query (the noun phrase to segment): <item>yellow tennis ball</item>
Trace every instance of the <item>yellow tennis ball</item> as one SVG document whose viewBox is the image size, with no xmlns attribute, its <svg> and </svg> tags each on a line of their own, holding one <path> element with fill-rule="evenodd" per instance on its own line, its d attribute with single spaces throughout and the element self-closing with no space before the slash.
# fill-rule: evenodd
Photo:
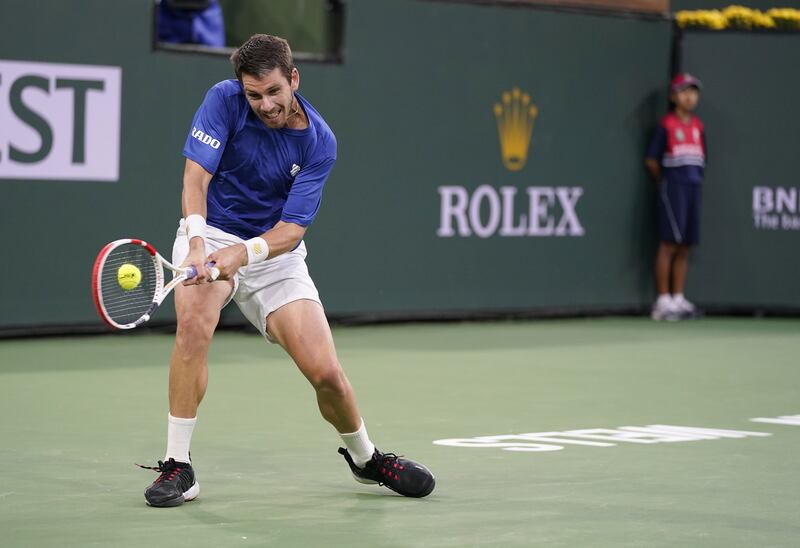
<svg viewBox="0 0 800 548">
<path fill-rule="evenodd" d="M 127 263 L 124 264 L 118 269 L 117 278 L 119 284 L 122 289 L 127 291 L 135 289 L 141 283 L 141 272 L 139 268 L 132 264 Z"/>
</svg>

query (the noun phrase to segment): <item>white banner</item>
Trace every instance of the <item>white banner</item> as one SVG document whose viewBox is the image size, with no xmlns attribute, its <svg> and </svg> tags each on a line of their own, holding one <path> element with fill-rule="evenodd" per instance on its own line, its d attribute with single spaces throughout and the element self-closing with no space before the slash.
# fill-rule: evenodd
<svg viewBox="0 0 800 548">
<path fill-rule="evenodd" d="M 800 189 L 793 187 L 777 187 L 757 186 L 752 188 L 752 211 L 754 228 L 764 230 L 772 230 L 795 231 L 800 230 Z"/>
<path fill-rule="evenodd" d="M 121 110 L 121 67 L 57 64 L 0 60 L 0 179 L 74 180 L 119 181 L 120 122 Z"/>
</svg>

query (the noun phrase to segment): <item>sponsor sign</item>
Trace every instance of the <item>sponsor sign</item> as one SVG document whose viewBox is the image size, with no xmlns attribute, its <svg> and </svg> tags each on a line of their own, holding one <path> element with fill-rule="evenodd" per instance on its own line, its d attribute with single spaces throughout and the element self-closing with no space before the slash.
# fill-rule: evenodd
<svg viewBox="0 0 800 548">
<path fill-rule="evenodd" d="M 121 67 L 43 63 L 0 60 L 0 179 L 77 180 L 119 181 L 119 168 L 121 97 Z"/>
<path fill-rule="evenodd" d="M 777 187 L 757 186 L 752 188 L 752 211 L 754 228 L 764 230 L 800 230 L 800 189 L 793 187 Z"/>
<path fill-rule="evenodd" d="M 467 186 L 457 185 L 439 186 L 440 220 L 436 235 L 443 238 L 458 237 L 522 237 L 583 236 L 585 231 L 578 214 L 577 205 L 584 192 L 581 186 L 529 186 L 522 188 L 515 186 L 496 186 L 484 184 L 470 191 Z M 529 94 L 516 88 L 501 94 L 501 101 L 494 105 L 502 164 L 509 172 L 518 173 L 527 165 L 534 125 L 539 113 L 539 107 L 533 103 Z"/>
</svg>

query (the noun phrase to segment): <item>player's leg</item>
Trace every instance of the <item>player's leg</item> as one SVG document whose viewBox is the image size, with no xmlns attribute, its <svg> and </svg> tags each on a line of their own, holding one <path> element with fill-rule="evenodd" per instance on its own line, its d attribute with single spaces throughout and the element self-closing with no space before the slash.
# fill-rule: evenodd
<svg viewBox="0 0 800 548">
<path fill-rule="evenodd" d="M 353 390 L 338 360 L 330 330 L 321 305 L 315 301 L 303 299 L 286 304 L 269 315 L 266 320 L 269 333 L 290 355 L 316 392 L 318 405 L 322 416 L 340 432 L 354 432 L 360 427 L 361 419 Z"/>
<path fill-rule="evenodd" d="M 206 391 L 208 379 L 207 364 L 207 355 L 211 340 L 219 320 L 221 310 L 233 290 L 233 282 L 228 280 L 199 285 L 185 286 L 178 285 L 175 290 L 175 303 L 177 318 L 177 328 L 175 342 L 170 362 L 169 383 L 169 403 L 170 413 L 173 417 L 193 418 Z"/>
<path fill-rule="evenodd" d="M 291 302 L 277 309 L 266 317 L 266 324 L 269 335 L 284 348 L 316 391 L 318 405 L 323 417 L 335 427 L 348 448 L 338 451 L 344 456 L 357 480 L 364 483 L 381 483 L 403 495 L 417 497 L 427 496 L 433 489 L 435 484 L 434 476 L 422 465 L 389 453 L 385 454 L 378 451 L 370 440 L 358 409 L 354 392 L 337 358 L 332 335 L 322 307 L 318 302 L 304 299 Z"/>
<path fill-rule="evenodd" d="M 167 435 L 167 447 L 164 459 L 155 469 L 161 474 L 145 491 L 145 499 L 150 506 L 163 507 L 177 506 L 198 496 L 199 488 L 191 462 L 189 450 L 196 419 L 197 409 L 205 393 L 208 379 L 207 366 L 207 352 L 222 309 L 233 289 L 233 281 L 220 281 L 208 284 L 175 287 L 175 302 L 177 317 L 177 332 L 170 363 L 169 380 L 169 408 Z"/>
<path fill-rule="evenodd" d="M 207 363 L 208 349 L 222 309 L 235 289 L 235 281 L 228 280 L 205 284 L 188 286 L 178 285 L 174 291 L 177 320 L 177 328 L 174 346 L 170 361 L 169 382 L 169 409 L 167 429 L 167 446 L 164 459 L 154 469 L 160 472 L 159 477 L 145 490 L 145 499 L 149 505 L 161 507 L 176 506 L 197 497 L 199 490 L 189 454 L 189 449 L 196 420 L 197 409 L 204 396 L 208 382 Z M 188 244 L 182 222 L 178 231 L 173 249 L 173 263 L 180 264 L 188 253 Z M 216 249 L 236 242 L 228 241 L 224 232 L 216 231 L 219 240 L 209 238 L 207 248 Z"/>
<path fill-rule="evenodd" d="M 236 302 L 245 317 L 256 327 L 269 342 L 281 343 L 316 390 L 318 404 L 323 417 L 341 433 L 362 433 L 352 439 L 363 441 L 362 450 L 355 452 L 364 454 L 364 460 L 368 460 L 374 448 L 365 433 L 360 430 L 361 420 L 350 383 L 339 365 L 332 338 L 316 288 L 305 264 L 305 244 L 301 243 L 294 251 L 246 268 L 246 274 L 236 293 Z"/>
<path fill-rule="evenodd" d="M 341 433 L 354 432 L 361 426 L 361 418 L 353 390 L 338 360 L 329 326 L 321 305 L 313 300 L 302 299 L 286 304 L 270 314 L 266 319 L 269 334 L 287 351 L 316 392 L 318 406 L 323 417 Z"/>
</svg>

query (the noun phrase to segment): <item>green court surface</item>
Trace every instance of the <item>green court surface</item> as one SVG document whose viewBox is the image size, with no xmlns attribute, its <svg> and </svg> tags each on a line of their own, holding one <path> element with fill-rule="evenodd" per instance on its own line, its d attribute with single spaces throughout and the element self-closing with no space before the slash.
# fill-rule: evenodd
<svg viewBox="0 0 800 548">
<path fill-rule="evenodd" d="M 156 474 L 133 466 L 134 462 L 152 465 L 163 456 L 165 442 L 167 361 L 173 339 L 168 335 L 129 335 L 0 341 L 0 546 L 230 547 L 264 546 L 287 547 L 366 546 L 373 547 L 680 546 L 755 547 L 800 545 L 800 421 L 752 422 L 753 418 L 789 417 L 800 413 L 800 321 L 775 319 L 710 319 L 672 324 L 634 318 L 352 327 L 334 329 L 340 357 L 356 390 L 371 436 L 382 450 L 404 454 L 429 466 L 437 476 L 437 488 L 428 499 L 404 499 L 385 489 L 355 483 L 337 451 L 339 437 L 318 415 L 312 390 L 280 348 L 266 344 L 254 333 L 219 332 L 212 348 L 209 390 L 200 412 L 192 449 L 202 494 L 180 508 L 156 509 L 145 506 L 142 492 Z M 631 427 L 670 425 L 768 434 L 684 434 L 675 442 Z M 525 433 L 549 433 L 550 441 L 520 438 L 468 441 L 479 436 L 510 436 Z M 456 438 L 478 447 L 438 445 L 433 441 Z"/>
</svg>

